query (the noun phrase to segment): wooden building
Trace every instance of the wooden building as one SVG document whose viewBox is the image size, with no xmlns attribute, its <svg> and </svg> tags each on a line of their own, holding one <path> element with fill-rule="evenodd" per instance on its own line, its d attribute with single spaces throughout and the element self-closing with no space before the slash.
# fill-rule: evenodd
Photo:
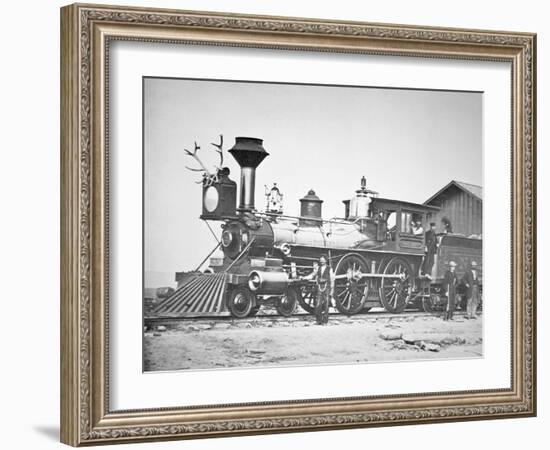
<svg viewBox="0 0 550 450">
<path fill-rule="evenodd" d="M 439 191 L 423 203 L 430 206 L 435 206 L 441 208 L 438 212 L 433 214 L 429 222 L 436 222 L 436 231 L 440 232 L 444 231 L 443 221 L 450 221 L 453 234 L 461 234 L 465 236 L 481 236 L 482 232 L 482 215 L 483 211 L 482 206 L 482 187 L 480 186 L 453 180 Z"/>
</svg>

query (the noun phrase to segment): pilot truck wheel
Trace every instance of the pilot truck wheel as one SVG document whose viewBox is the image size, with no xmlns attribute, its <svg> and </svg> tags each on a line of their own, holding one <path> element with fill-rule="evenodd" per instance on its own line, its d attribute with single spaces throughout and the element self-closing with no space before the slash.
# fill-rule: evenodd
<svg viewBox="0 0 550 450">
<path fill-rule="evenodd" d="M 284 295 L 279 298 L 276 304 L 276 308 L 277 312 L 283 316 L 287 317 L 291 316 L 294 312 L 300 295 L 295 289 L 290 288 L 286 290 Z"/>
<path fill-rule="evenodd" d="M 233 317 L 240 318 L 244 318 L 252 314 L 256 306 L 255 295 L 246 287 L 242 286 L 234 289 L 230 293 L 227 305 L 228 309 Z"/>
</svg>

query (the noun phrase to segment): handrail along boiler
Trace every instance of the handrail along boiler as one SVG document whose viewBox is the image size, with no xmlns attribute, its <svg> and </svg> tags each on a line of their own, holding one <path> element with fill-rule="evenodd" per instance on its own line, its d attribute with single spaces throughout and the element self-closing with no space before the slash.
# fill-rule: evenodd
<svg viewBox="0 0 550 450">
<path fill-rule="evenodd" d="M 444 264 L 453 258 L 459 261 L 459 272 L 464 271 L 473 258 L 481 263 L 481 240 L 457 236 L 439 236 L 440 245 L 431 274 L 420 274 L 425 254 L 424 233 L 414 234 L 412 224 L 420 222 L 426 229 L 432 215 L 438 211 L 439 207 L 378 197 L 378 193 L 367 189 L 364 176 L 353 198 L 344 201 L 344 217 L 327 220 L 322 219 L 322 201 L 312 189 L 300 200 L 301 206 L 300 217 L 286 216 L 272 201 L 264 213 L 255 208 L 255 176 L 257 167 L 270 154 L 263 148 L 263 140 L 250 137 L 237 137 L 234 145 L 229 151 L 241 168 L 237 207 L 237 185 L 229 177 L 229 169 L 223 166 L 223 136 L 219 145 L 215 144 L 221 157 L 220 165 L 213 173 L 208 171 L 197 155 L 199 147 L 195 144 L 195 152 L 186 152 L 200 163 L 202 173 L 202 213 L 200 218 L 206 221 L 220 221 L 222 229 L 221 240 L 211 254 L 220 247 L 224 256 L 206 270 L 211 275 L 223 274 L 225 281 L 223 296 L 225 306 L 233 316 L 241 318 L 256 314 L 263 303 L 274 302 L 278 312 L 286 316 L 293 314 L 298 302 L 306 311 L 313 312 L 315 297 L 314 283 L 302 279 L 304 275 L 312 272 L 314 262 L 323 254 L 328 254 L 335 273 L 334 306 L 342 313 L 350 315 L 382 305 L 389 312 L 400 313 L 409 305 L 423 305 L 424 309 L 432 311 L 446 301 L 441 284 Z M 273 187 L 280 199 L 278 188 Z"/>
</svg>

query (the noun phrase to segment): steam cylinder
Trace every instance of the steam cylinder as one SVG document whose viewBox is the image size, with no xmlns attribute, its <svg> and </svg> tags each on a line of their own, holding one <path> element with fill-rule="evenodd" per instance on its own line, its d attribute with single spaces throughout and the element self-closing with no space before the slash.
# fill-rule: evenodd
<svg viewBox="0 0 550 450">
<path fill-rule="evenodd" d="M 268 294 L 275 295 L 284 293 L 288 285 L 289 280 L 287 272 L 281 271 L 268 271 L 254 270 L 249 275 L 249 280 L 248 282 L 250 290 L 258 294 Z"/>
</svg>

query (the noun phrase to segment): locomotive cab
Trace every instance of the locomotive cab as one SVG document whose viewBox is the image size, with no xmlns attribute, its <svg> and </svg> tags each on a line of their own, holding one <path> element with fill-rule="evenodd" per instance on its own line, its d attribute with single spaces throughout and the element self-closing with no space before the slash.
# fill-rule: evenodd
<svg viewBox="0 0 550 450">
<path fill-rule="evenodd" d="M 425 241 L 424 232 L 426 230 L 432 214 L 437 212 L 439 208 L 425 205 L 382 198 L 373 199 L 371 207 L 377 220 L 377 231 L 379 240 L 385 241 L 385 248 L 394 251 L 406 251 L 420 254 L 424 252 Z M 419 223 L 419 226 L 414 226 Z"/>
</svg>

